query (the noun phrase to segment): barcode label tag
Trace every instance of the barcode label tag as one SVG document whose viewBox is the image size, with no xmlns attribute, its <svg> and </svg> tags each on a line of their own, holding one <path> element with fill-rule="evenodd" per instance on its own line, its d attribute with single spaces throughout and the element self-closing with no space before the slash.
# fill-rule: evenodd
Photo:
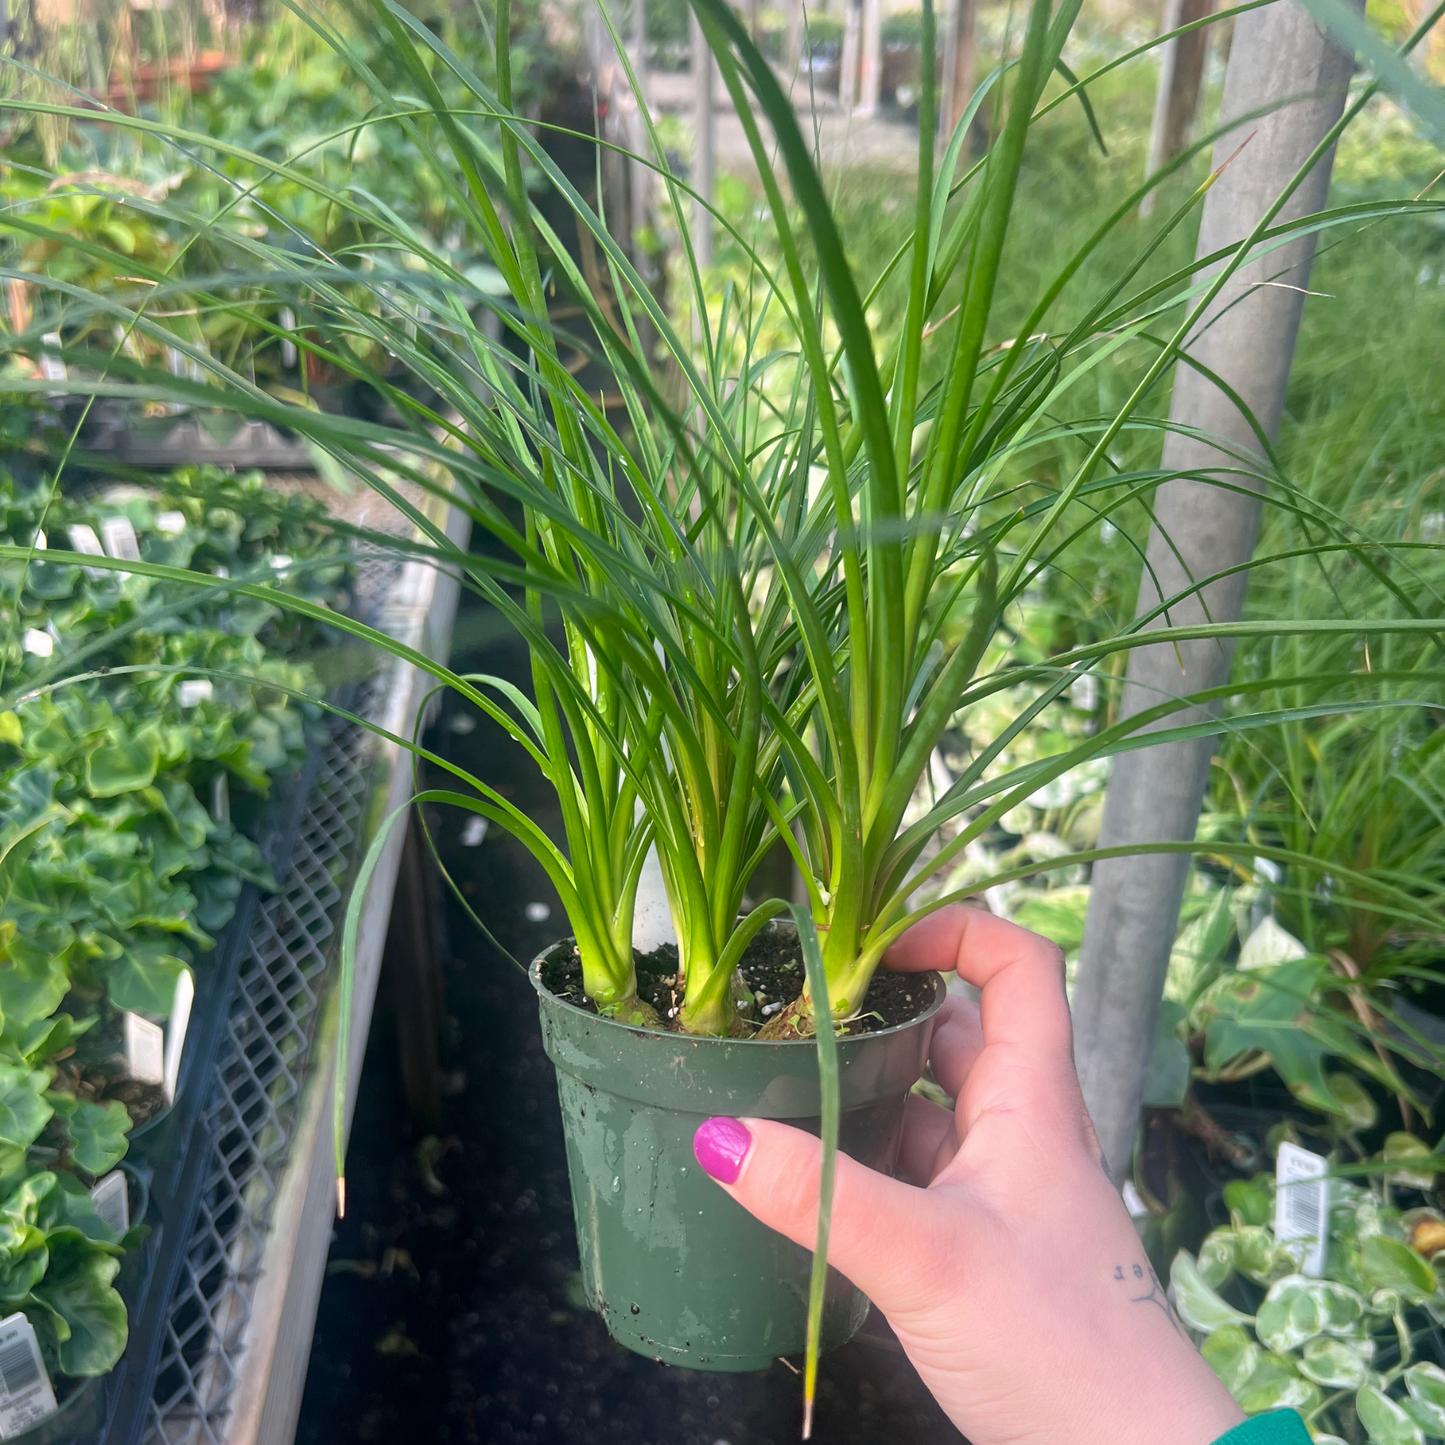
<svg viewBox="0 0 1445 1445">
<path fill-rule="evenodd" d="M 133 1012 L 124 1014 L 124 1035 L 127 1069 L 130 1078 L 143 1083 L 162 1084 L 165 1078 L 165 1036 L 161 1027 Z"/>
<path fill-rule="evenodd" d="M 176 1094 L 183 1051 L 195 994 L 194 979 L 189 969 L 185 969 L 178 975 L 172 1009 L 165 1032 L 163 1085 L 168 1102 L 173 1102 Z"/>
<path fill-rule="evenodd" d="M 1328 1240 L 1329 1200 L 1328 1162 L 1325 1158 L 1288 1142 L 1282 1142 L 1277 1153 L 1275 1216 L 1276 1241 L 1283 1244 L 1298 1242 L 1304 1247 L 1300 1272 L 1318 1278 L 1324 1271 Z"/>
<path fill-rule="evenodd" d="M 213 694 L 213 685 L 210 679 L 202 678 L 200 679 L 185 679 L 180 682 L 177 692 L 177 700 L 180 708 L 187 709 L 197 706 L 200 702 L 212 700 Z"/>
<path fill-rule="evenodd" d="M 98 1216 L 118 1237 L 124 1235 L 129 1230 L 129 1213 L 128 1182 L 125 1174 L 117 1168 L 105 1176 L 90 1190 L 90 1198 Z"/>
<path fill-rule="evenodd" d="M 55 1412 L 57 1404 L 31 1323 L 23 1313 L 16 1313 L 0 1322 L 0 1439 L 14 1437 Z"/>
<path fill-rule="evenodd" d="M 184 513 L 178 510 L 169 510 L 159 513 L 156 517 L 155 522 L 156 530 L 165 536 L 173 537 L 178 535 L 186 529 L 186 519 Z"/>
<path fill-rule="evenodd" d="M 106 552 L 116 560 L 141 561 L 137 536 L 131 522 L 125 516 L 112 516 L 102 519 L 101 530 Z"/>
</svg>

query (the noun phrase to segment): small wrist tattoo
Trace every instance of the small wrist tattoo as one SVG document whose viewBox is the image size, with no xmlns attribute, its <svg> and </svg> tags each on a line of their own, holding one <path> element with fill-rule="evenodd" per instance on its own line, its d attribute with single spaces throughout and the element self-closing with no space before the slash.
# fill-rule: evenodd
<svg viewBox="0 0 1445 1445">
<path fill-rule="evenodd" d="M 1112 1276 L 1115 1281 L 1122 1283 L 1128 1288 L 1130 1303 L 1154 1307 L 1160 1310 L 1177 1332 L 1184 1336 L 1185 1332 L 1170 1303 L 1166 1293 L 1152 1267 L 1147 1261 L 1114 1266 Z"/>
</svg>

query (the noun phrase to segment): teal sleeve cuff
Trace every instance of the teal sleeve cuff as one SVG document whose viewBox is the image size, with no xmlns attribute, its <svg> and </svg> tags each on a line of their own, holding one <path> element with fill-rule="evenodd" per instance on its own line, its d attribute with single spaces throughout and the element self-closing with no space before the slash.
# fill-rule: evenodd
<svg viewBox="0 0 1445 1445">
<path fill-rule="evenodd" d="M 1248 1420 L 1216 1441 L 1214 1445 L 1310 1445 L 1310 1436 L 1300 1415 L 1295 1410 L 1279 1410 L 1256 1416 Z"/>
</svg>

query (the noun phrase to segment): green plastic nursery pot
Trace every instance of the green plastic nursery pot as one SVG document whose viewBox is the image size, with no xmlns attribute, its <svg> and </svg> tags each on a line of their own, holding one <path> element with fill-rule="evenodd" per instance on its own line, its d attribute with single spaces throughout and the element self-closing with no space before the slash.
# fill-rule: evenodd
<svg viewBox="0 0 1445 1445">
<path fill-rule="evenodd" d="M 701 1038 L 628 1026 L 594 1014 L 551 995 L 542 981 L 542 967 L 556 953 L 574 947 L 567 939 L 538 955 L 529 972 L 539 996 L 545 1050 L 556 1067 L 586 1299 L 621 1345 L 662 1362 L 710 1371 L 754 1371 L 804 1349 L 811 1253 L 758 1222 L 711 1180 L 696 1162 L 692 1140 L 698 1125 L 714 1115 L 774 1118 L 817 1132 L 821 1107 L 816 1050 L 812 1042 Z M 891 1029 L 838 1040 L 841 1071 L 840 1147 L 848 1156 L 888 1174 L 896 1167 L 905 1098 L 923 1071 L 934 1019 L 946 993 L 938 975 L 919 975 L 934 995 L 916 1019 Z M 835 1271 L 830 1278 L 822 1332 L 824 1349 L 842 1344 L 860 1327 L 868 1312 L 868 1300 Z"/>
</svg>

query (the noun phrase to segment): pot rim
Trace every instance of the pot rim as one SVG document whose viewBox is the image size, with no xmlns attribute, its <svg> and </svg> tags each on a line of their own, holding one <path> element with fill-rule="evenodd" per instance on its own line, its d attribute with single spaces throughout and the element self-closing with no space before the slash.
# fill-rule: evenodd
<svg viewBox="0 0 1445 1445">
<path fill-rule="evenodd" d="M 575 943 L 575 936 L 569 935 L 546 946 L 534 957 L 527 970 L 529 980 L 543 1002 L 569 1011 L 583 1018 L 648 1039 L 671 1038 L 694 1045 L 759 1048 L 803 1048 L 816 1051 L 816 1039 L 763 1040 L 755 1037 L 737 1038 L 687 1034 L 644 1028 L 590 1012 L 552 993 L 541 980 L 541 969 L 544 962 L 558 947 Z M 914 1017 L 900 1024 L 862 1034 L 837 1036 L 838 1047 L 857 1048 L 872 1040 L 889 1039 L 930 1022 L 940 1010 L 948 993 L 942 973 L 924 969 L 915 975 L 921 979 L 932 977 L 935 997 Z"/>
</svg>

